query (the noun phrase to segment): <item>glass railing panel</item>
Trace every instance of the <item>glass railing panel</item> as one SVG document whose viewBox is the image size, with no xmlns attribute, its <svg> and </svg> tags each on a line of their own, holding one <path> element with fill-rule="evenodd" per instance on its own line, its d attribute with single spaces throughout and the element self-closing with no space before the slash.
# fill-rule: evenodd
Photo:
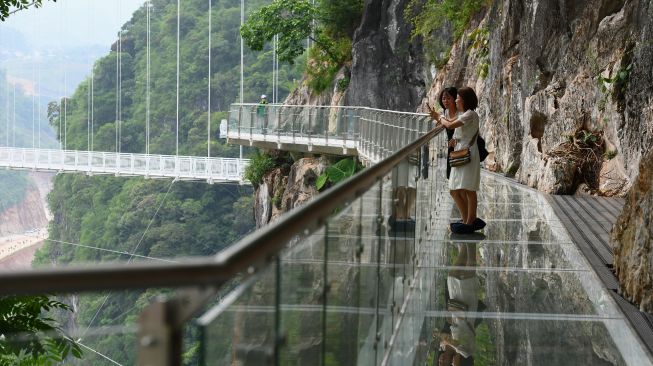
<svg viewBox="0 0 653 366">
<path fill-rule="evenodd" d="M 280 351 L 280 364 L 321 364 L 323 352 L 324 330 L 324 303 L 326 270 L 325 265 L 325 229 L 320 229 L 308 237 L 296 243 L 284 253 L 281 259 L 280 273 L 281 279 L 280 288 L 280 301 L 281 305 L 280 326 L 284 341 L 284 346 Z"/>
<path fill-rule="evenodd" d="M 281 106 L 278 112 L 279 116 L 278 117 L 279 123 L 277 127 L 277 134 L 279 138 L 284 137 L 289 137 L 299 132 L 297 128 L 300 120 L 301 120 L 301 108 L 294 106 Z"/>
<path fill-rule="evenodd" d="M 241 110 L 239 105 L 231 105 L 229 110 L 228 121 L 228 133 L 230 134 L 237 133 L 238 129 L 240 114 L 240 110 Z"/>
<path fill-rule="evenodd" d="M 277 326 L 278 309 L 275 289 L 276 285 L 276 265 L 272 264 L 252 277 L 246 280 L 234 290 L 222 299 L 220 303 L 212 308 L 198 319 L 197 323 L 200 330 L 199 361 L 200 365 L 226 365 L 230 364 L 247 365 L 269 365 L 274 364 L 275 346 L 280 335 Z"/>
<path fill-rule="evenodd" d="M 378 230 L 379 244 L 378 298 L 377 307 L 377 362 L 381 359 L 387 348 L 397 319 L 398 310 L 403 301 L 404 287 L 408 285 L 412 279 L 411 270 L 406 271 L 406 267 L 411 261 L 411 254 L 414 247 L 414 212 L 412 208 L 415 202 L 413 174 L 414 165 L 407 158 L 393 169 L 380 183 L 381 195 L 381 204 L 380 219 L 382 223 Z M 392 198 L 392 200 L 383 199 L 386 197 Z"/>
</svg>

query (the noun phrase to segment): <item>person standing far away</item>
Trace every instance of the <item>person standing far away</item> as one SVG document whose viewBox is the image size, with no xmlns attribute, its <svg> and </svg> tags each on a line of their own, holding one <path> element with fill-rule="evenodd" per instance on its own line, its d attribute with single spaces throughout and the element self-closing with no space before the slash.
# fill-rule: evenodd
<svg viewBox="0 0 653 366">
<path fill-rule="evenodd" d="M 473 89 L 468 87 L 458 88 L 458 94 L 455 101 L 457 110 L 463 113 L 451 119 L 443 117 L 436 111 L 429 107 L 430 116 L 445 127 L 449 129 L 455 129 L 453 137 L 449 142 L 449 147 L 453 147 L 455 151 L 462 150 L 468 147 L 470 154 L 470 160 L 466 165 L 452 166 L 449 181 L 450 193 L 461 215 L 462 222 L 451 223 L 451 231 L 455 233 L 468 234 L 484 228 L 486 224 L 483 220 L 477 217 L 477 192 L 480 186 L 480 157 L 477 145 L 477 139 L 479 132 L 479 116 L 475 111 L 478 105 L 478 99 Z"/>
<path fill-rule="evenodd" d="M 265 105 L 269 104 L 269 103 L 265 94 L 263 94 L 262 96 L 261 94 L 261 99 L 258 106 L 257 107 L 257 125 L 261 126 L 263 134 L 267 134 L 267 127 L 268 123 L 267 118 L 267 106 Z"/>
</svg>

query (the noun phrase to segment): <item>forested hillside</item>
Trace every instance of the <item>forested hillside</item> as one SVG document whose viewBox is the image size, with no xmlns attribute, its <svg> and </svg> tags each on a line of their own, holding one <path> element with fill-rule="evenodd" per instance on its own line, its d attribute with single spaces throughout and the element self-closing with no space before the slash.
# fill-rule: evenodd
<svg viewBox="0 0 653 366">
<path fill-rule="evenodd" d="M 129 256 L 60 243 L 76 243 L 150 257 L 165 258 L 215 254 L 254 228 L 250 187 L 234 185 L 210 185 L 204 182 L 176 182 L 135 178 L 62 174 L 55 178 L 54 188 L 48 199 L 54 218 L 49 228 L 51 241 L 38 252 L 34 265 L 40 266 L 73 262 L 129 261 Z M 93 87 L 92 130 L 94 151 L 144 152 L 146 148 L 147 85 L 146 8 L 142 6 L 123 27 L 121 42 L 114 43 L 107 55 L 96 62 L 92 80 L 88 77 L 64 103 L 66 116 L 60 116 L 61 104 L 54 103 L 49 106 L 49 118 L 60 139 L 67 141 L 67 148 L 85 150 L 89 144 L 89 87 Z M 207 156 L 208 71 L 208 6 L 207 1 L 183 0 L 181 10 L 180 37 L 179 154 Z M 150 92 L 150 153 L 174 154 L 176 141 L 176 66 L 177 9 L 175 0 L 154 0 L 151 7 Z M 236 157 L 239 147 L 228 146 L 218 139 L 219 120 L 226 117 L 229 105 L 238 100 L 240 51 L 239 42 L 240 0 L 220 0 L 213 3 L 212 18 L 211 76 L 212 156 Z M 67 319 L 67 329 L 129 324 L 135 322 L 139 312 L 155 294 L 151 292 L 125 292 L 107 297 L 95 295 L 66 298 L 77 311 L 73 319 Z M 247 52 L 245 56 L 245 101 L 256 102 L 260 94 L 272 94 L 272 52 L 266 50 L 258 53 Z M 116 335 L 81 341 L 122 364 L 134 364 L 133 348 L 134 339 L 128 336 Z M 302 66 L 298 65 L 293 69 L 281 67 L 279 95 L 284 98 L 295 79 L 300 80 Z M 248 1 L 249 12 L 267 1 Z M 91 364 L 95 355 L 86 351 L 82 363 Z M 117 59 L 121 76 L 117 95 L 116 80 Z M 116 146 L 116 120 L 121 135 Z"/>
<path fill-rule="evenodd" d="M 52 131 L 43 113 L 40 127 L 38 120 L 38 100 L 25 93 L 19 84 L 15 86 L 7 81 L 7 75 L 5 70 L 0 70 L 0 146 L 11 146 L 24 147 L 41 146 L 45 148 L 51 148 L 57 146 Z M 0 211 L 21 201 L 30 182 L 24 172 L 9 171 L 0 173 Z"/>
</svg>

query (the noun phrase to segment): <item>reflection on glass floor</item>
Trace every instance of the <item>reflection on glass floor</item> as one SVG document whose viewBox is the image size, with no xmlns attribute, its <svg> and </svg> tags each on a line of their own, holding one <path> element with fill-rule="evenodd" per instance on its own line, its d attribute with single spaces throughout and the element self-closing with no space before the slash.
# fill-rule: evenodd
<svg viewBox="0 0 653 366">
<path fill-rule="evenodd" d="M 392 221 L 393 187 L 381 184 L 336 213 L 321 230 L 293 242 L 278 262 L 250 280 L 221 304 L 213 316 L 207 316 L 202 331 L 206 345 L 203 350 L 204 364 L 368 365 L 651 365 L 649 356 L 613 301 L 540 194 L 489 174 L 484 174 L 478 214 L 489 223 L 482 232 L 474 235 L 452 235 L 447 224 L 458 216 L 442 180 L 438 179 L 423 185 L 417 184 L 415 222 L 400 225 Z"/>
<path fill-rule="evenodd" d="M 453 235 L 448 233 L 421 250 L 433 254 L 445 268 L 422 268 L 424 278 L 434 277 L 435 292 L 431 294 L 424 322 L 422 341 L 428 344 L 429 350 L 419 363 L 441 365 L 651 365 L 648 355 L 607 292 L 603 287 L 539 193 L 513 186 L 506 180 L 487 174 L 482 177 L 486 194 L 479 194 L 480 217 L 488 218 L 488 225 L 480 235 Z M 395 365 L 409 360 L 407 352 L 396 352 Z M 397 345 L 398 351 L 408 346 Z M 457 216 L 454 208 L 452 218 Z"/>
</svg>

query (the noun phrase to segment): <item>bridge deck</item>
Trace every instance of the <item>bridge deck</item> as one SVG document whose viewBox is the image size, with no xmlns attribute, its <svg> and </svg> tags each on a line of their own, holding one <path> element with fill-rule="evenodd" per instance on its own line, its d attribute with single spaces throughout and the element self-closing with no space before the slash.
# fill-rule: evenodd
<svg viewBox="0 0 653 366">
<path fill-rule="evenodd" d="M 64 172 L 82 172 L 90 175 L 97 174 L 113 174 L 123 176 L 143 176 L 149 178 L 174 178 L 182 180 L 205 180 L 211 183 L 216 182 L 229 182 L 244 183 L 242 177 L 244 169 L 249 161 L 245 159 L 204 157 L 122 153 L 89 151 L 64 150 L 0 147 L 0 166 L 10 169 Z"/>
</svg>

